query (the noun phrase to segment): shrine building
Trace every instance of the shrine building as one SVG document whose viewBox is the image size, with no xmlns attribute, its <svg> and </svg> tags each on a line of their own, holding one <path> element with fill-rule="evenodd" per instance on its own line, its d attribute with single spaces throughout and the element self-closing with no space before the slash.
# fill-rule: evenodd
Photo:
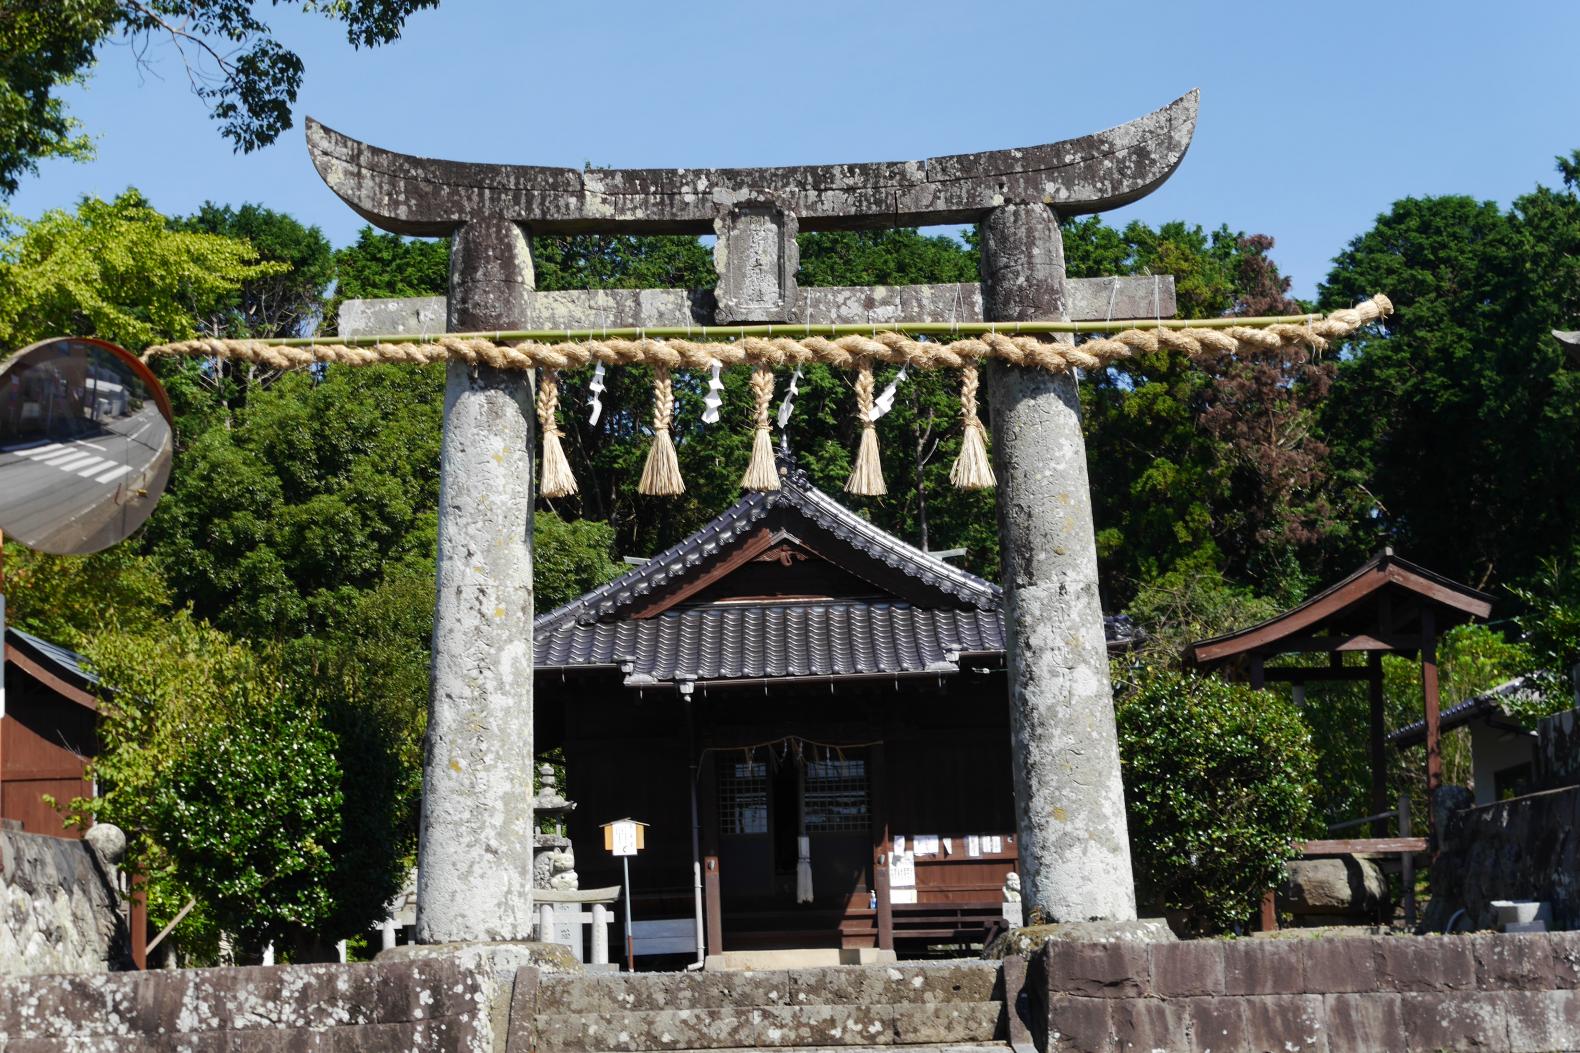
<svg viewBox="0 0 1580 1053">
<path fill-rule="evenodd" d="M 568 824 L 582 888 L 621 884 L 621 861 L 604 851 L 600 823 L 628 816 L 646 822 L 646 845 L 631 869 L 636 928 L 651 919 L 694 919 L 700 872 L 707 954 L 785 948 L 882 948 L 908 955 L 978 943 L 1002 921 L 1006 880 L 1017 864 L 1001 589 L 883 531 L 813 487 L 802 472 L 790 470 L 778 491 L 749 494 L 691 536 L 607 584 L 536 620 L 536 749 L 563 748 L 569 795 L 579 803 Z"/>
</svg>

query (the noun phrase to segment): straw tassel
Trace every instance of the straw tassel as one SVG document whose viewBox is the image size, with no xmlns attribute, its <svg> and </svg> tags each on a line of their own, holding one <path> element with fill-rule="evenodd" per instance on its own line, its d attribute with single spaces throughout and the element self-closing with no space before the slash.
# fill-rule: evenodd
<svg viewBox="0 0 1580 1053">
<path fill-rule="evenodd" d="M 996 480 L 987 454 L 985 429 L 978 415 L 977 394 L 979 381 L 977 367 L 970 365 L 962 368 L 962 383 L 960 401 L 963 430 L 961 450 L 951 470 L 950 479 L 956 487 L 965 490 L 978 490 L 996 486 Z"/>
<path fill-rule="evenodd" d="M 682 494 L 685 489 L 670 431 L 672 421 L 674 402 L 672 381 L 668 367 L 654 366 L 654 406 L 653 419 L 654 437 L 638 488 L 639 493 L 654 496 L 672 496 Z"/>
<path fill-rule="evenodd" d="M 846 492 L 864 496 L 880 496 L 888 492 L 883 478 L 873 415 L 874 403 L 874 383 L 870 360 L 863 358 L 859 364 L 855 387 L 862 433 L 855 465 L 845 486 Z"/>
<path fill-rule="evenodd" d="M 771 368 L 765 365 L 757 365 L 752 372 L 750 382 L 755 401 L 755 435 L 750 462 L 740 484 L 743 489 L 755 491 L 776 491 L 781 488 L 774 457 L 770 432 L 770 407 L 774 383 Z"/>
<path fill-rule="evenodd" d="M 567 497 L 578 492 L 578 486 L 562 447 L 561 438 L 563 434 L 559 428 L 557 421 L 559 398 L 558 371 L 545 369 L 541 375 L 536 400 L 536 407 L 543 445 L 540 493 L 547 498 Z"/>
</svg>

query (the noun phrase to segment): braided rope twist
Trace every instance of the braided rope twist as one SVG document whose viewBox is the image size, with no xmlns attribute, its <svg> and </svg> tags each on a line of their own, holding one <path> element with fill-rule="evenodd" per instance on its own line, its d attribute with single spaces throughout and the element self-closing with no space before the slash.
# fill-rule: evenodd
<svg viewBox="0 0 1580 1053">
<path fill-rule="evenodd" d="M 761 491 L 774 491 L 779 489 L 779 477 L 774 460 L 770 430 L 770 407 L 774 386 L 772 368 L 764 362 L 754 366 L 750 381 L 751 389 L 754 397 L 755 429 L 752 454 L 741 484 L 743 489 Z"/>
<path fill-rule="evenodd" d="M 230 358 L 279 369 L 299 368 L 318 363 L 364 365 L 387 362 L 421 364 L 453 359 L 505 369 L 575 370 L 597 362 L 610 366 L 642 364 L 667 369 L 706 369 L 713 358 L 728 366 L 751 364 L 772 367 L 818 363 L 844 369 L 859 368 L 861 362 L 906 366 L 912 369 L 958 369 L 990 359 L 1057 372 L 1078 368 L 1092 370 L 1135 355 L 1175 349 L 1193 357 L 1206 352 L 1233 353 L 1243 346 L 1271 350 L 1287 346 L 1323 352 L 1329 343 L 1392 313 L 1392 303 L 1380 293 L 1359 305 L 1306 322 L 1218 328 L 1132 328 L 1077 344 L 1062 344 L 1032 335 L 992 332 L 950 341 L 922 341 L 891 331 L 836 337 L 746 337 L 725 343 L 723 329 L 718 340 L 619 338 L 543 342 L 527 340 L 500 342 L 484 337 L 447 335 L 419 342 L 382 342 L 366 346 L 329 343 L 304 346 L 285 346 L 258 340 L 201 338 L 156 345 L 145 350 L 143 358 L 177 355 Z"/>
</svg>

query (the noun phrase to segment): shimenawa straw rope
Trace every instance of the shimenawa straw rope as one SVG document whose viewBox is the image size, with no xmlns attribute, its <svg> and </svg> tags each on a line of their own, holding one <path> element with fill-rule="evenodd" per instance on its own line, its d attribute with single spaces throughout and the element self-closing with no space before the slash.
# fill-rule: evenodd
<svg viewBox="0 0 1580 1053">
<path fill-rule="evenodd" d="M 950 480 L 958 489 L 975 490 L 993 487 L 996 481 L 987 453 L 984 427 L 978 415 L 977 394 L 979 384 L 977 367 L 969 366 L 961 369 L 962 383 L 960 399 L 962 427 L 962 440 L 960 452 L 951 470 Z"/>
<path fill-rule="evenodd" d="M 870 362 L 864 361 L 859 367 L 855 384 L 858 415 L 862 432 L 856 461 L 845 487 L 846 492 L 864 496 L 881 496 L 887 493 L 880 462 L 875 424 L 872 419 L 874 381 Z"/>
<path fill-rule="evenodd" d="M 545 497 L 556 498 L 569 496 L 577 492 L 578 487 L 561 444 L 562 433 L 557 422 L 559 395 L 557 370 L 544 370 L 541 375 L 536 400 L 536 407 L 542 439 L 542 461 L 540 492 Z"/>
<path fill-rule="evenodd" d="M 962 450 L 950 474 L 956 485 L 969 490 L 994 485 L 983 426 L 977 414 L 978 363 L 987 360 L 1057 372 L 1078 368 L 1094 370 L 1139 353 L 1176 350 L 1191 356 L 1237 352 L 1243 348 L 1324 350 L 1329 343 L 1393 312 L 1389 299 L 1381 293 L 1355 307 L 1328 314 L 1246 319 L 1224 318 L 1186 322 L 1162 319 L 1076 344 L 1051 341 L 1052 334 L 1112 332 L 1113 322 L 947 323 L 897 323 L 888 331 L 853 332 L 855 325 L 797 326 L 800 338 L 774 334 L 773 325 L 709 328 L 659 329 L 558 331 L 446 335 L 441 337 L 293 338 L 271 341 L 198 339 L 153 346 L 142 356 L 189 355 L 238 359 L 282 370 L 321 362 L 354 365 L 396 362 L 420 364 L 453 359 L 500 368 L 545 369 L 537 406 L 544 437 L 543 493 L 548 497 L 575 493 L 575 481 L 565 460 L 555 416 L 558 371 L 593 366 L 646 364 L 654 369 L 654 438 L 638 490 L 665 496 L 685 491 L 670 432 L 674 405 L 671 370 L 749 364 L 757 368 L 751 380 L 757 408 L 753 452 L 742 486 L 752 489 L 778 489 L 767 422 L 773 367 L 814 363 L 857 370 L 856 391 L 862 431 L 860 447 L 846 491 L 871 496 L 886 494 L 873 419 L 873 370 L 875 362 L 919 369 L 961 369 Z M 947 343 L 915 338 L 928 332 L 954 335 Z"/>
<path fill-rule="evenodd" d="M 673 496 L 683 493 L 685 489 L 670 432 L 674 406 L 673 386 L 669 368 L 657 365 L 653 371 L 654 406 L 653 415 L 654 436 L 638 487 L 639 493 L 656 496 Z"/>
<path fill-rule="evenodd" d="M 896 324 L 893 330 L 864 334 L 772 336 L 772 326 L 724 327 L 698 337 L 675 335 L 660 340 L 636 330 L 632 336 L 588 330 L 565 333 L 534 332 L 541 340 L 506 334 L 455 334 L 424 338 L 383 337 L 341 342 L 332 338 L 295 338 L 276 341 L 197 339 L 150 346 L 144 358 L 166 355 L 218 356 L 289 370 L 321 362 L 355 365 L 395 362 L 422 364 L 454 358 L 500 368 L 577 369 L 590 364 L 663 366 L 668 369 L 705 369 L 715 357 L 727 366 L 821 363 L 851 370 L 863 362 L 902 365 L 917 369 L 959 368 L 988 359 L 1058 372 L 1074 368 L 1096 369 L 1132 355 L 1173 348 L 1195 356 L 1205 351 L 1234 353 L 1242 345 L 1274 350 L 1288 345 L 1323 351 L 1329 342 L 1393 312 L 1391 303 L 1380 294 L 1354 308 L 1338 310 L 1325 317 L 1291 316 L 1265 320 L 1217 319 L 1186 323 L 1164 320 L 1073 345 L 1042 340 L 1046 334 L 1110 331 L 1111 323 L 960 323 L 952 328 L 972 335 L 946 342 L 921 341 L 908 334 L 951 329 L 931 323 Z M 799 326 L 794 328 L 841 332 L 850 326 Z"/>
<path fill-rule="evenodd" d="M 755 432 L 752 452 L 748 467 L 741 481 L 742 489 L 758 491 L 777 491 L 780 486 L 773 453 L 770 431 L 770 407 L 774 384 L 772 370 L 766 364 L 754 367 L 750 382 L 755 401 Z"/>
</svg>

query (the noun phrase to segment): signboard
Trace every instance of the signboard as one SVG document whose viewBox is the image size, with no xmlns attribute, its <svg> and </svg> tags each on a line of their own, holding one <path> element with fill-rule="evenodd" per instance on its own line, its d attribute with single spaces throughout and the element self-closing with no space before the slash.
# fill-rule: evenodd
<svg viewBox="0 0 1580 1053">
<path fill-rule="evenodd" d="M 910 852 L 891 852 L 890 857 L 890 889 L 914 888 L 916 881 L 915 856 Z"/>
<path fill-rule="evenodd" d="M 631 819 L 623 819 L 603 825 L 605 849 L 615 856 L 634 856 L 645 847 L 645 824 Z"/>
</svg>

